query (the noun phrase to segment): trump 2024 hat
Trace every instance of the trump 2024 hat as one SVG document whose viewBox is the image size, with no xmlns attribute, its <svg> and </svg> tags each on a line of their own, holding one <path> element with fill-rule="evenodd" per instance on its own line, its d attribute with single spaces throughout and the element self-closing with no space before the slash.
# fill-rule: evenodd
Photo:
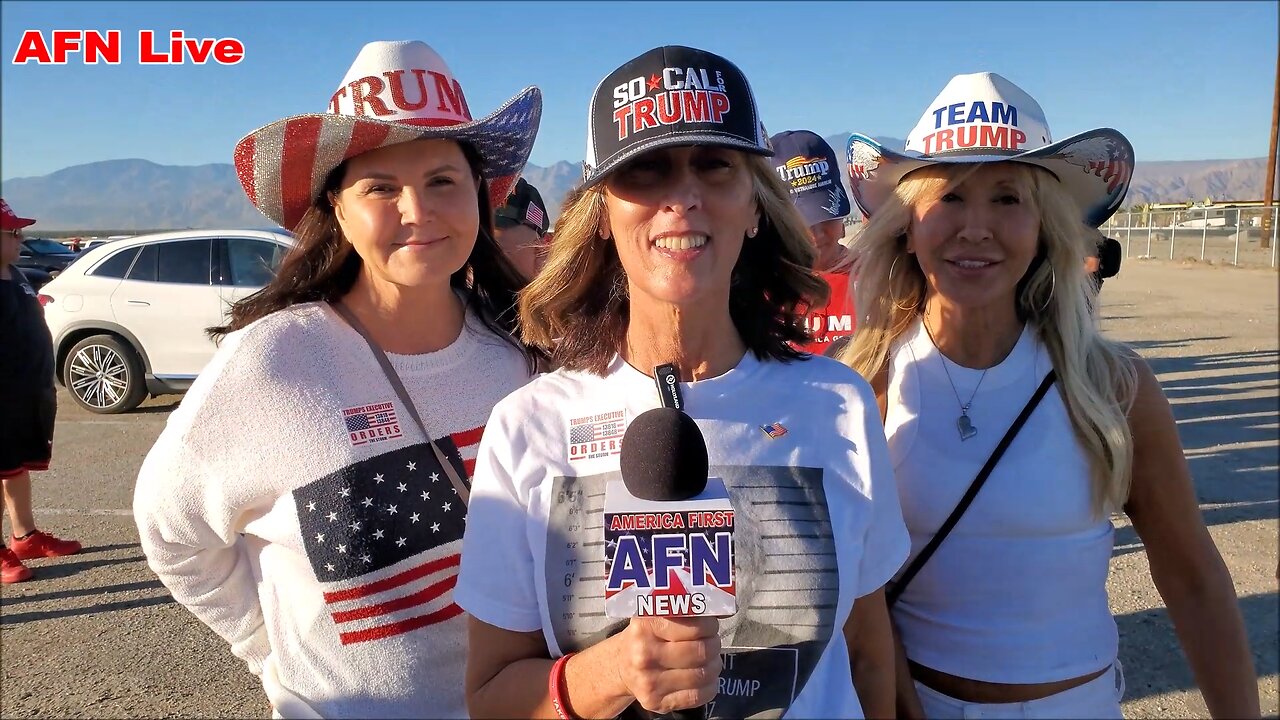
<svg viewBox="0 0 1280 720">
<path fill-rule="evenodd" d="M 590 102 L 583 188 L 594 185 L 621 163 L 644 152 L 661 147 L 687 145 L 707 145 L 727 147 L 765 156 L 772 154 L 749 82 L 735 64 L 713 53 L 682 46 L 666 46 L 650 50 L 619 67 L 599 82 Z"/>
<path fill-rule="evenodd" d="M 1014 83 L 995 73 L 955 75 L 922 116 L 908 137 L 904 153 L 892 151 L 865 135 L 853 134 L 848 142 L 848 168 L 855 202 L 870 217 L 906 174 L 932 164 L 1014 161 L 1037 165 L 1052 173 L 1083 210 L 1083 221 L 1094 228 L 1106 221 L 1119 207 L 1129 187 L 1134 165 L 1133 145 L 1118 131 L 1110 128 L 1094 129 L 1055 143 L 1040 104 Z"/>
<path fill-rule="evenodd" d="M 542 100 L 539 88 L 529 86 L 485 118 L 473 120 L 461 85 L 439 54 L 422 41 L 376 41 L 365 45 L 330 99 L 327 112 L 292 116 L 257 129 L 239 141 L 233 154 L 237 173 L 247 196 L 262 213 L 288 230 L 293 230 L 322 189 L 326 176 L 344 160 L 369 151 L 417 139 L 442 138 L 471 143 L 484 160 L 483 176 L 489 181 L 491 207 L 501 206 L 531 153 L 541 117 Z"/>
<path fill-rule="evenodd" d="M 776 171 L 789 188 L 793 202 L 809 226 L 846 217 L 850 212 L 850 203 L 840 178 L 835 152 L 823 138 L 808 130 L 783 131 L 772 136 L 771 141 L 774 150 L 773 163 Z"/>
<path fill-rule="evenodd" d="M 495 211 L 495 223 L 500 227 L 523 224 L 534 230 L 540 236 L 545 235 L 549 227 L 549 219 L 544 203 L 538 190 L 521 177 L 517 182 L 506 203 Z"/>
</svg>

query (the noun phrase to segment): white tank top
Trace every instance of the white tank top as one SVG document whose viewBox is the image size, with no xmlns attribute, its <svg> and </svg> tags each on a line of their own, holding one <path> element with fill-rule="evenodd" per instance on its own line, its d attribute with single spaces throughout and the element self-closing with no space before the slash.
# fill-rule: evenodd
<svg viewBox="0 0 1280 720">
<path fill-rule="evenodd" d="M 1118 638 L 1105 587 L 1113 544 L 1113 528 L 1108 517 L 1092 517 L 1088 459 L 1073 434 L 1065 406 L 1055 385 L 1032 414 L 958 524 L 903 593 L 892 611 L 909 659 L 952 675 L 989 682 L 1027 684 L 1065 680 L 1105 668 L 1116 659 Z M 967 369 L 942 357 L 919 322 L 895 346 L 891 354 L 886 431 L 905 521 L 913 544 L 908 564 L 941 526 L 1052 366 L 1051 358 L 1028 324 L 1007 359 L 986 371 Z M 962 442 L 957 426 L 961 406 L 977 388 L 968 414 L 978 434 Z"/>
</svg>

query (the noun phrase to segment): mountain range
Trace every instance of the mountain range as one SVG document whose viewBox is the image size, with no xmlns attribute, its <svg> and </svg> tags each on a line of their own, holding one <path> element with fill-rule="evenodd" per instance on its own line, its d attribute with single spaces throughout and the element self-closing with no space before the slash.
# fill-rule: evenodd
<svg viewBox="0 0 1280 720">
<path fill-rule="evenodd" d="M 4 179 L 0 193 L 20 215 L 39 219 L 35 229 L 52 231 L 139 230 L 227 227 L 266 227 L 271 223 L 247 201 L 231 164 L 188 166 L 162 165 L 143 159 L 120 159 L 77 165 L 42 176 Z M 1172 161 L 1138 162 L 1125 206 L 1157 202 L 1260 199 L 1264 191 L 1265 158 L 1230 160 Z M 557 218 L 563 197 L 581 180 L 581 163 L 561 161 L 546 167 L 528 164 L 523 176 L 540 191 L 552 219 Z M 850 134 L 844 133 L 825 138 L 836 150 L 842 178 L 846 177 L 843 150 Z M 900 151 L 905 143 L 897 138 L 876 137 L 882 144 Z"/>
</svg>

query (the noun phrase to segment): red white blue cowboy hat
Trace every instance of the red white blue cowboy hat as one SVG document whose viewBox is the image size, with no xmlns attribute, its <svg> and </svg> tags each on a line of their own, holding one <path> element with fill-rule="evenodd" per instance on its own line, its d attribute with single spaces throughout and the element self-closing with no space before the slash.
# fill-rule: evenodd
<svg viewBox="0 0 1280 720">
<path fill-rule="evenodd" d="M 378 41 L 364 46 L 331 98 L 327 112 L 297 115 L 273 122 L 250 133 L 238 142 L 233 155 L 237 174 L 248 197 L 263 214 L 292 231 L 319 193 L 328 174 L 345 160 L 368 151 L 416 139 L 445 138 L 472 144 L 484 160 L 483 176 L 489 181 L 491 207 L 501 206 L 529 158 L 541 118 L 542 100 L 540 89 L 529 86 L 488 116 L 474 121 L 461 86 L 437 51 L 421 41 Z"/>
<path fill-rule="evenodd" d="M 854 199 L 864 214 L 870 217 L 906 174 L 929 165 L 938 164 L 1015 161 L 1039 166 L 1052 173 L 1083 210 L 1083 222 L 1097 228 L 1119 208 L 1128 190 L 1134 166 L 1134 152 L 1131 143 L 1117 130 L 1102 127 L 1054 143 L 1040 104 L 1015 84 L 996 73 L 976 73 L 955 76 L 927 109 L 909 135 L 904 153 L 893 151 L 865 135 L 853 133 L 848 143 L 848 170 Z"/>
</svg>

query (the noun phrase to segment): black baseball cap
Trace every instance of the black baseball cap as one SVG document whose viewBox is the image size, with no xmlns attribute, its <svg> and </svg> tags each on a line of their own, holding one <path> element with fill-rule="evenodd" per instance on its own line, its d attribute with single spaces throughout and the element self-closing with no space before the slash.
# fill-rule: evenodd
<svg viewBox="0 0 1280 720">
<path fill-rule="evenodd" d="M 500 227 L 509 227 L 518 224 L 523 224 L 534 230 L 540 235 L 545 235 L 549 227 L 549 218 L 545 205 L 538 190 L 521 177 L 504 205 L 495 210 L 495 223 Z"/>
<path fill-rule="evenodd" d="M 666 46 L 652 49 L 622 65 L 599 83 L 591 99 L 588 116 L 588 134 L 583 187 L 592 186 L 623 162 L 646 151 L 667 146 L 690 145 L 710 145 L 728 147 L 767 156 L 773 153 L 761 122 L 754 95 L 744 74 L 731 62 L 713 53 L 682 46 Z"/>
<path fill-rule="evenodd" d="M 849 198 L 841 180 L 835 152 L 823 138 L 809 130 L 792 130 L 776 134 L 770 139 L 774 148 L 773 165 L 784 183 L 788 185 L 793 202 L 809 226 L 848 216 L 851 209 Z"/>
</svg>

